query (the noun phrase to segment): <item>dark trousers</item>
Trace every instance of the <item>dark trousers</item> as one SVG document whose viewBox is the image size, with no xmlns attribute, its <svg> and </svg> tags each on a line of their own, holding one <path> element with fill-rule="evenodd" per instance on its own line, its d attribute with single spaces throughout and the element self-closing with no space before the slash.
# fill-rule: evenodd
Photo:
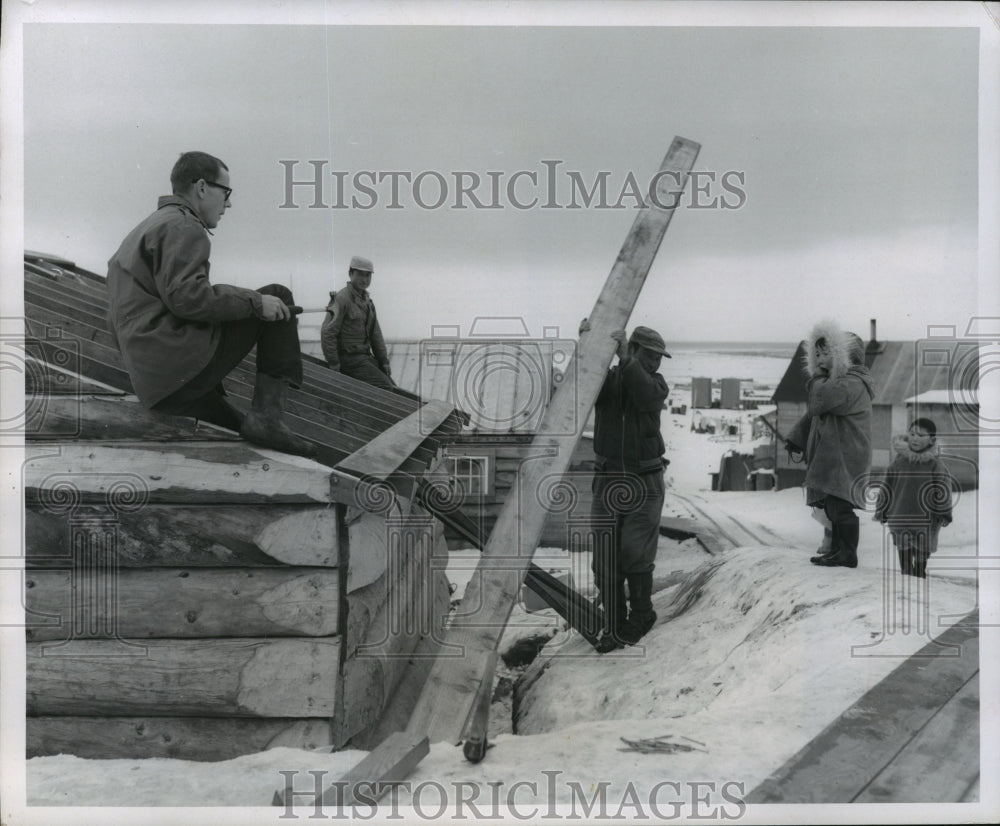
<svg viewBox="0 0 1000 826">
<path fill-rule="evenodd" d="M 851 502 L 828 494 L 824 501 L 824 512 L 831 523 L 831 548 L 832 552 L 849 558 L 856 557 L 859 539 L 859 519 Z"/>
<path fill-rule="evenodd" d="M 362 354 L 349 354 L 340 356 L 340 372 L 343 374 L 383 389 L 390 390 L 395 390 L 397 385 L 378 366 L 373 357 Z"/>
<path fill-rule="evenodd" d="M 940 526 L 938 522 L 932 522 L 924 526 L 901 528 L 891 528 L 891 535 L 896 548 L 902 574 L 923 578 L 926 577 L 926 569 L 929 556 L 936 551 Z"/>
<path fill-rule="evenodd" d="M 239 432 L 244 416 L 226 400 L 222 381 L 249 353 L 256 345 L 256 372 L 288 381 L 292 386 L 300 386 L 302 381 L 302 361 L 296 316 L 286 321 L 266 321 L 256 318 L 241 319 L 221 323 L 221 335 L 214 354 L 204 369 L 188 383 L 152 407 L 157 412 L 198 418 Z M 293 305 L 294 301 L 291 291 L 282 285 L 270 284 L 257 290 L 260 294 L 278 296 L 286 305 Z"/>
<path fill-rule="evenodd" d="M 594 552 L 592 568 L 599 587 L 601 581 L 624 580 L 628 574 L 651 572 L 654 568 L 659 539 L 659 529 L 665 497 L 665 488 L 662 470 L 641 475 L 603 472 L 595 473 L 592 485 L 591 527 L 594 537 Z"/>
</svg>

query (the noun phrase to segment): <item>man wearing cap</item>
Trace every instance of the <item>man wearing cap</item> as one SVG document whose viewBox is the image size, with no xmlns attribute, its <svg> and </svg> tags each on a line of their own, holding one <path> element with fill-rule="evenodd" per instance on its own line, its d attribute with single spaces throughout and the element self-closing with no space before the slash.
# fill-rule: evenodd
<svg viewBox="0 0 1000 826">
<path fill-rule="evenodd" d="M 353 256 L 349 268 L 349 282 L 342 290 L 331 292 L 326 316 L 321 328 L 321 346 L 328 365 L 344 374 L 384 389 L 393 390 L 396 386 L 391 377 L 388 355 L 373 302 L 368 293 L 374 269 L 371 260 L 360 256 Z"/>
<path fill-rule="evenodd" d="M 597 647 L 602 653 L 635 643 L 651 629 L 657 618 L 652 606 L 652 582 L 664 496 L 665 447 L 660 428 L 660 417 L 669 388 L 658 371 L 662 356 L 669 357 L 662 336 L 651 328 L 638 326 L 627 343 L 624 330 L 612 334 L 618 342 L 618 364 L 609 370 L 595 403 L 595 474 L 593 482 L 592 527 L 595 540 L 592 565 L 605 613 L 605 628 Z"/>
</svg>

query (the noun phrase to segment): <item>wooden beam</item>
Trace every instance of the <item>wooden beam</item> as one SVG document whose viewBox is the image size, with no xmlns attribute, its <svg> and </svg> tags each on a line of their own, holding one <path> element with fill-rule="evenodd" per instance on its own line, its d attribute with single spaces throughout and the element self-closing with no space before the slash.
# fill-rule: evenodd
<svg viewBox="0 0 1000 826">
<path fill-rule="evenodd" d="M 121 569 L 115 574 L 95 575 L 90 569 L 96 560 L 73 571 L 32 571 L 25 576 L 25 605 L 27 612 L 50 617 L 51 624 L 29 626 L 26 630 L 28 641 L 105 637 L 111 627 L 125 640 L 137 641 L 149 638 L 277 637 L 292 636 L 324 637 L 338 634 L 338 569 L 262 568 Z"/>
<path fill-rule="evenodd" d="M 71 395 L 66 394 L 45 398 L 27 396 L 25 409 L 27 414 L 25 437 L 29 440 L 96 440 L 119 441 L 132 440 L 155 441 L 241 441 L 241 436 L 234 431 L 188 417 L 167 415 L 149 410 L 132 395 Z"/>
<path fill-rule="evenodd" d="M 335 510 L 325 505 L 167 505 L 147 504 L 140 509 L 123 511 L 112 516 L 114 528 L 113 564 L 120 568 L 185 567 L 251 567 L 285 565 L 333 568 L 337 566 L 337 531 Z M 25 506 L 25 564 L 28 569 L 47 568 L 70 568 L 73 563 L 72 540 L 75 520 L 98 521 L 112 515 L 100 505 L 83 505 L 68 509 L 43 505 L 36 501 Z"/>
<path fill-rule="evenodd" d="M 383 481 L 396 471 L 444 421 L 453 411 L 450 405 L 432 399 L 406 418 L 397 422 L 384 432 L 340 462 L 337 468 L 364 478 L 372 477 Z"/>
<path fill-rule="evenodd" d="M 255 447 L 246 442 L 232 443 L 221 442 L 203 443 L 190 442 L 170 444 L 112 444 L 74 443 L 49 446 L 37 443 L 28 446 L 24 475 L 25 494 L 29 501 L 69 493 L 69 488 L 85 502 L 104 502 L 107 497 L 123 496 L 122 510 L 137 505 L 126 497 L 134 494 L 137 502 L 202 504 L 243 503 L 280 504 L 331 503 L 329 469 L 311 460 Z"/>
<path fill-rule="evenodd" d="M 330 746 L 330 720 L 314 718 L 255 718 L 163 717 L 159 716 L 125 717 L 46 716 L 26 718 L 26 757 L 68 754 L 87 759 L 133 759 L 166 758 L 203 761 L 221 761 L 278 747 L 310 750 Z"/>
<path fill-rule="evenodd" d="M 406 658 L 405 666 L 392 695 L 384 705 L 380 718 L 373 727 L 354 734 L 351 739 L 352 746 L 369 751 L 391 734 L 405 730 L 418 700 L 422 688 L 440 651 L 447 616 L 449 612 L 450 598 L 449 585 L 445 572 L 438 570 L 433 575 L 432 593 L 433 597 L 430 616 L 437 619 L 437 623 L 420 640 L 410 656 Z"/>
<path fill-rule="evenodd" d="M 495 651 L 518 594 L 525 570 L 530 562 L 548 514 L 537 498 L 547 478 L 561 477 L 569 467 L 576 446 L 617 349 L 612 333 L 626 326 L 699 151 L 699 145 L 683 138 L 675 138 L 656 177 L 655 199 L 638 214 L 589 317 L 590 330 L 580 337 L 578 348 L 543 417 L 533 445 L 552 449 L 552 455 L 519 465 L 519 474 L 482 554 L 477 575 L 473 576 L 468 586 L 459 611 L 447 633 L 447 643 L 459 646 L 465 653 L 460 657 L 443 657 L 437 662 L 411 721 L 410 732 L 426 732 L 432 741 L 458 742 L 488 662 L 487 652 Z"/>
<path fill-rule="evenodd" d="M 392 783 L 403 781 L 429 752 L 429 742 L 426 737 L 416 738 L 401 732 L 391 735 L 349 771 L 325 790 L 322 796 L 322 805 L 342 808 L 363 803 L 367 805 L 368 799 L 379 800 L 390 788 Z M 272 803 L 277 806 L 294 805 L 294 797 L 289 785 L 276 791 Z M 310 804 L 315 802 L 310 797 Z"/>
<path fill-rule="evenodd" d="M 870 690 L 746 797 L 746 803 L 852 803 L 949 701 L 959 693 L 979 669 L 978 611 L 975 611 L 909 658 Z"/>
<path fill-rule="evenodd" d="M 307 639 L 248 639 L 150 640 L 128 645 L 110 640 L 77 640 L 60 648 L 50 643 L 28 643 L 26 661 L 27 711 L 29 715 L 133 716 L 142 715 L 226 717 L 240 716 L 332 718 L 339 679 L 339 641 L 335 638 Z"/>
<path fill-rule="evenodd" d="M 962 802 L 968 790 L 980 778 L 980 682 L 978 672 L 959 690 L 853 801 L 859 803 L 929 803 Z"/>
</svg>

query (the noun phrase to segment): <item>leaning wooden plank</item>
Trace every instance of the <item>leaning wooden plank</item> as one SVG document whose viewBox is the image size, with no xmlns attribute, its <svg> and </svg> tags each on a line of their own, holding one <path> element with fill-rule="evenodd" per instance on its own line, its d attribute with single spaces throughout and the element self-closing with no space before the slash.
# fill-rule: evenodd
<svg viewBox="0 0 1000 826">
<path fill-rule="evenodd" d="M 43 716 L 26 718 L 26 757 L 66 754 L 88 759 L 133 759 L 166 758 L 202 761 L 221 761 L 278 747 L 315 749 L 330 746 L 330 721 L 318 718 L 286 718 L 132 717 Z"/>
<path fill-rule="evenodd" d="M 325 790 L 322 797 L 322 804 L 326 806 L 345 807 L 363 803 L 369 805 L 368 800 L 378 800 L 391 788 L 391 784 L 405 780 L 419 763 L 429 752 L 429 740 L 425 737 L 419 739 L 402 732 L 390 736 L 364 758 L 353 768 Z M 289 785 L 276 791 L 272 803 L 278 806 L 294 805 L 294 794 Z"/>
<path fill-rule="evenodd" d="M 637 217 L 589 317 L 590 330 L 581 336 L 578 349 L 546 410 L 533 445 L 551 450 L 551 455 L 520 465 L 516 480 L 482 554 L 479 571 L 467 588 L 462 604 L 475 607 L 455 618 L 446 640 L 464 650 L 464 656 L 441 658 L 433 671 L 411 723 L 411 731 L 428 733 L 432 741 L 458 742 L 486 664 L 486 652 L 495 650 L 517 597 L 524 571 L 531 560 L 548 513 L 538 499 L 547 479 L 560 478 L 569 467 L 576 446 L 618 346 L 611 333 L 625 328 L 700 148 L 698 144 L 682 138 L 675 138 L 656 177 L 655 198 Z"/>
<path fill-rule="evenodd" d="M 338 469 L 364 477 L 372 477 L 383 480 L 396 471 L 452 412 L 452 408 L 444 402 L 432 400 L 422 406 L 416 411 L 394 425 L 339 463 Z"/>
<path fill-rule="evenodd" d="M 311 460 L 251 446 L 247 443 L 191 443 L 118 445 L 73 443 L 50 446 L 38 442 L 28 446 L 24 475 L 25 494 L 29 501 L 52 501 L 52 497 L 78 495 L 83 502 L 103 502 L 108 499 L 122 510 L 143 505 L 144 501 L 160 503 L 256 503 L 278 504 L 331 502 L 329 469 Z"/>
<path fill-rule="evenodd" d="M 979 670 L 978 611 L 968 616 L 909 658 L 870 690 L 746 797 L 746 803 L 850 803 L 874 779 L 929 721 Z"/>
<path fill-rule="evenodd" d="M 59 500 L 25 504 L 25 566 L 29 568 L 67 568 L 73 564 L 73 538 L 85 523 L 113 525 L 113 545 L 109 543 L 110 563 L 120 567 L 235 567 L 288 565 L 318 567 L 337 567 L 337 521 L 335 509 L 322 505 L 274 505 L 264 508 L 254 505 L 165 505 L 147 504 L 138 509 L 114 513 L 99 505 L 80 505 L 68 508 Z"/>
<path fill-rule="evenodd" d="M 240 640 L 152 640 L 129 644 L 108 640 L 80 640 L 61 646 L 49 643 L 28 643 L 26 662 L 27 711 L 28 715 L 105 715 L 313 717 L 332 718 L 336 707 L 339 663 L 339 642 L 336 638 L 267 640 L 249 638 Z"/>
<path fill-rule="evenodd" d="M 931 719 L 927 724 L 872 781 L 853 801 L 859 803 L 932 803 L 961 802 L 965 794 L 980 775 L 980 688 L 978 672 Z"/>
<path fill-rule="evenodd" d="M 105 637 L 112 629 L 124 639 L 134 641 L 152 638 L 282 637 L 287 636 L 322 637 L 338 634 L 339 570 L 318 568 L 124 569 L 111 573 L 96 558 L 71 571 L 33 571 L 25 576 L 25 604 L 27 611 L 52 618 L 52 624 L 27 627 L 26 634 L 28 641 Z M 99 566 L 104 573 L 98 576 L 92 569 Z"/>
<path fill-rule="evenodd" d="M 552 608 L 592 645 L 596 645 L 599 634 L 604 625 L 604 613 L 602 609 L 547 572 L 532 563 L 525 577 L 525 585 L 532 589 L 548 606 Z"/>
<path fill-rule="evenodd" d="M 234 431 L 188 417 L 168 415 L 152 411 L 143 406 L 135 396 L 61 395 L 49 398 L 26 397 L 25 437 L 30 440 L 47 439 L 102 440 L 117 441 L 132 440 L 155 441 L 238 441 L 242 438 Z"/>
</svg>

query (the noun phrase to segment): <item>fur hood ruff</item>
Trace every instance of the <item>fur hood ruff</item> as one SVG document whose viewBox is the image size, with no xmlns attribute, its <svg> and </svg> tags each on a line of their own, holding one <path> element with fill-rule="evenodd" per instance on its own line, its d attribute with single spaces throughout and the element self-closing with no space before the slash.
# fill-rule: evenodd
<svg viewBox="0 0 1000 826">
<path fill-rule="evenodd" d="M 819 373 L 815 354 L 816 342 L 824 338 L 832 357 L 831 378 L 838 378 L 846 374 L 852 365 L 864 365 L 865 345 L 861 338 L 852 332 L 843 331 L 834 320 L 826 319 L 816 324 L 805 342 L 804 369 L 809 377 L 814 377 Z"/>
</svg>

